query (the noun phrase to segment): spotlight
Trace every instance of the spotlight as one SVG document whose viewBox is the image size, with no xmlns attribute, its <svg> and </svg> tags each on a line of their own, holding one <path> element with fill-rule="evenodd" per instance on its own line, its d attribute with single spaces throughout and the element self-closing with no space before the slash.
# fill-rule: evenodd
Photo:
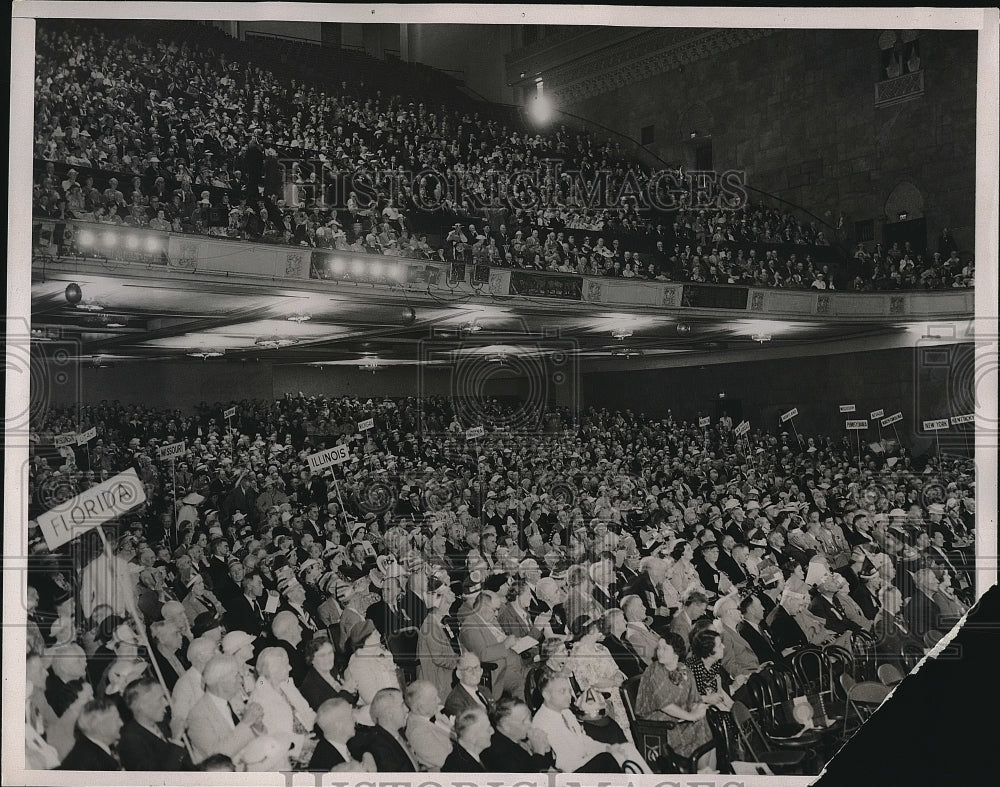
<svg viewBox="0 0 1000 787">
<path fill-rule="evenodd" d="M 683 323 L 678 323 L 676 326 L 676 330 L 679 335 L 688 335 L 691 331 L 691 326 L 687 324 Z"/>
<path fill-rule="evenodd" d="M 93 245 L 95 240 L 93 232 L 89 230 L 82 230 L 78 236 L 78 245 L 82 248 L 87 248 Z"/>
<path fill-rule="evenodd" d="M 138 236 L 134 235 L 128 235 L 125 240 L 125 245 L 128 250 L 134 250 L 138 249 L 139 245 L 139 240 Z"/>
<path fill-rule="evenodd" d="M 154 253 L 159 250 L 160 246 L 160 242 L 158 238 L 154 237 L 149 237 L 146 242 L 146 250 L 151 253 Z"/>
<path fill-rule="evenodd" d="M 416 320 L 416 314 L 413 308 L 407 305 L 402 311 L 400 317 L 400 321 L 403 326 L 409 326 L 414 324 Z"/>
<path fill-rule="evenodd" d="M 353 262 L 351 266 L 351 272 L 353 276 L 359 277 L 363 275 L 365 271 L 365 265 L 362 260 L 358 259 Z"/>
<path fill-rule="evenodd" d="M 68 303 L 75 306 L 77 304 L 82 300 L 82 291 L 79 285 L 75 283 L 70 283 L 65 290 L 65 297 Z"/>
<path fill-rule="evenodd" d="M 104 232 L 101 237 L 102 242 L 105 247 L 111 248 L 116 246 L 118 242 L 118 237 L 115 233 L 109 232 Z"/>
<path fill-rule="evenodd" d="M 331 268 L 333 275 L 340 276 L 344 274 L 346 265 L 344 259 L 336 258 L 332 263 Z"/>
<path fill-rule="evenodd" d="M 543 94 L 536 95 L 529 106 L 529 112 L 534 121 L 538 124 L 542 125 L 546 125 L 552 120 L 553 112 L 553 107 L 551 101 Z"/>
</svg>

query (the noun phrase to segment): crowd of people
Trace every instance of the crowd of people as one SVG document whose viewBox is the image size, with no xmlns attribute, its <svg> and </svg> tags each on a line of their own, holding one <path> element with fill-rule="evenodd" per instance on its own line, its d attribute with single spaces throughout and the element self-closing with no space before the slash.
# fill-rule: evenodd
<svg viewBox="0 0 1000 787">
<path fill-rule="evenodd" d="M 616 143 L 562 126 L 541 134 L 486 104 L 480 112 L 429 106 L 348 82 L 311 83 L 277 75 L 241 52 L 238 41 L 218 50 L 204 43 L 160 40 L 98 26 L 63 23 L 39 26 L 35 105 L 34 215 L 422 259 L 461 259 L 492 265 L 592 275 L 808 289 L 887 289 L 969 286 L 973 278 L 969 265 L 931 266 L 911 255 L 911 264 L 896 268 L 835 260 L 830 251 L 839 231 L 779 210 L 749 204 L 745 192 L 716 190 L 706 198 L 702 185 L 682 170 L 649 170 Z"/>
<path fill-rule="evenodd" d="M 672 767 L 637 751 L 620 688 L 637 682 L 633 712 L 642 719 L 670 719 L 669 746 L 701 772 L 723 767 L 708 713 L 726 719 L 755 673 L 807 646 L 865 644 L 879 662 L 906 666 L 906 655 L 929 649 L 971 603 L 976 484 L 966 462 L 951 456 L 914 457 L 890 441 L 862 455 L 844 439 L 759 432 L 737 441 L 726 418 L 708 429 L 674 419 L 590 409 L 578 421 L 557 409 L 534 434 L 494 427 L 511 414 L 495 402 L 483 438 L 470 442 L 450 399 L 359 399 L 290 396 L 274 401 L 256 401 L 201 407 L 187 413 L 105 401 L 70 411 L 50 409 L 34 420 L 29 480 L 26 738 L 28 768 L 99 770 L 661 772 Z M 109 524 L 109 548 L 92 531 L 51 552 L 36 521 L 39 515 L 127 469 L 143 482 L 147 502 Z M 324 471 L 310 472 L 309 455 L 333 444 L 348 445 L 349 461 Z M 98 429 L 87 446 L 54 448 L 52 435 Z M 158 448 L 184 440 L 186 449 L 171 462 L 158 460 Z M 370 417 L 374 428 L 359 433 L 355 424 Z"/>
</svg>

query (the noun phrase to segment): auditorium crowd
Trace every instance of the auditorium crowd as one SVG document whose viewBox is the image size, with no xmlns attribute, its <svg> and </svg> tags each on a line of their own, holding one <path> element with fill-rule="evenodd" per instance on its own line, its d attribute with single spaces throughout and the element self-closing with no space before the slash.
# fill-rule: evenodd
<svg viewBox="0 0 1000 787">
<path fill-rule="evenodd" d="M 975 482 L 959 458 L 914 457 L 890 441 L 858 449 L 846 439 L 759 431 L 737 440 L 727 418 L 708 427 L 626 411 L 587 410 L 578 423 L 558 409 L 534 433 L 496 428 L 512 415 L 499 401 L 485 407 L 486 436 L 470 442 L 449 400 L 288 397 L 237 402 L 234 418 L 207 404 L 187 413 L 105 401 L 72 412 L 50 409 L 34 422 L 29 483 L 26 735 L 28 767 L 91 770 L 538 771 L 663 772 L 686 762 L 692 772 L 722 769 L 713 717 L 725 725 L 736 702 L 752 703 L 747 688 L 755 674 L 811 646 L 843 649 L 907 671 L 972 602 Z M 108 550 L 93 530 L 50 552 L 36 519 L 45 511 L 130 468 L 142 482 L 148 502 L 106 525 Z M 632 717 L 674 720 L 668 735 L 675 760 L 646 759 L 633 738 Z M 307 456 L 336 443 L 349 446 L 350 461 L 312 473 Z M 94 427 L 98 435 L 83 447 L 53 448 L 52 435 Z M 158 459 L 158 448 L 184 440 L 184 451 L 172 462 Z"/>
<path fill-rule="evenodd" d="M 943 261 L 908 254 L 909 263 L 880 253 L 894 265 L 858 258 L 834 263 L 829 249 L 841 231 L 748 201 L 746 193 L 696 188 L 683 170 L 649 170 L 616 143 L 564 126 L 541 133 L 500 108 L 483 105 L 482 111 L 427 106 L 416 96 L 389 95 L 353 82 L 316 83 L 276 76 L 269 63 L 249 59 L 237 41 L 169 41 L 105 27 L 74 23 L 39 27 L 35 101 L 35 177 L 32 205 L 35 217 L 77 220 L 420 259 L 444 259 L 585 275 L 811 289 L 869 289 L 971 287 L 972 266 L 946 254 Z"/>
</svg>

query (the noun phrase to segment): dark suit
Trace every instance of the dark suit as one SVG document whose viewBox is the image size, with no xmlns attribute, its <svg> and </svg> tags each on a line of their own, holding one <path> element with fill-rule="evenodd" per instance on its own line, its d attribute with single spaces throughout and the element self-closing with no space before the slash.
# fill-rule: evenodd
<svg viewBox="0 0 1000 787">
<path fill-rule="evenodd" d="M 773 617 L 768 625 L 773 640 L 777 649 L 782 651 L 788 648 L 809 644 L 807 637 L 797 622 L 780 604 L 774 609 Z"/>
<path fill-rule="evenodd" d="M 444 713 L 453 718 L 457 717 L 461 712 L 471 708 L 481 708 L 484 704 L 488 711 L 491 707 L 483 686 L 478 687 L 478 694 L 480 702 L 478 704 L 461 683 L 456 683 L 444 702 Z"/>
<path fill-rule="evenodd" d="M 609 634 L 603 638 L 602 643 L 612 655 L 619 669 L 629 678 L 636 677 L 642 674 L 646 666 L 631 643 Z"/>
<path fill-rule="evenodd" d="M 380 726 L 375 726 L 365 737 L 358 751 L 359 755 L 367 752 L 372 754 L 379 772 L 416 772 L 417 764 L 394 736 Z"/>
<path fill-rule="evenodd" d="M 830 600 L 818 592 L 813 598 L 809 606 L 809 611 L 824 620 L 824 625 L 832 632 L 838 635 L 848 631 L 852 632 L 861 631 L 860 627 L 848 618 L 842 608 L 838 608 L 837 602 Z"/>
<path fill-rule="evenodd" d="M 313 710 L 317 710 L 321 704 L 327 700 L 335 698 L 341 698 L 353 705 L 357 698 L 355 694 L 342 690 L 338 690 L 319 674 L 315 667 L 310 667 L 307 672 L 300 686 L 298 686 L 300 692 Z"/>
<path fill-rule="evenodd" d="M 321 737 L 318 742 L 306 770 L 316 772 L 328 772 L 335 766 L 346 762 L 342 754 L 331 744 L 325 738 Z"/>
<path fill-rule="evenodd" d="M 910 631 L 921 638 L 929 630 L 946 630 L 951 627 L 942 622 L 941 610 L 933 600 L 921 591 L 917 590 L 913 594 L 903 610 L 903 617 Z"/>
<path fill-rule="evenodd" d="M 131 718 L 123 727 L 118 748 L 119 756 L 125 770 L 142 771 L 171 771 L 186 770 L 190 767 L 185 749 L 171 742 L 164 737 L 159 737 Z"/>
<path fill-rule="evenodd" d="M 441 769 L 441 772 L 454 772 L 458 773 L 467 772 L 485 772 L 486 769 L 482 763 L 477 760 L 459 743 L 455 743 L 451 752 L 446 759 Z"/>
<path fill-rule="evenodd" d="M 255 636 L 262 635 L 265 624 L 263 609 L 258 604 L 254 607 L 244 593 L 240 592 L 226 601 L 226 612 L 223 618 L 227 631 L 242 631 Z"/>
<path fill-rule="evenodd" d="M 878 599 L 871 592 L 863 582 L 859 582 L 850 592 L 851 597 L 869 620 L 874 620 L 877 615 L 881 605 Z"/>
<path fill-rule="evenodd" d="M 406 589 L 400 605 L 405 609 L 411 620 L 410 624 L 419 628 L 422 624 L 428 613 L 425 602 L 415 593 L 411 589 Z"/>
<path fill-rule="evenodd" d="M 493 772 L 522 773 L 536 773 L 548 770 L 555 763 L 554 754 L 550 751 L 544 755 L 530 753 L 522 746 L 509 738 L 499 731 L 495 731 L 490 745 L 480 756 L 483 764 L 488 771 Z"/>
<path fill-rule="evenodd" d="M 741 621 L 737 626 L 737 631 L 753 650 L 759 662 L 763 663 L 769 661 L 775 662 L 781 660 L 768 631 L 768 636 L 764 636 L 761 631 L 767 632 L 762 622 L 760 632 L 745 621 Z"/>
<path fill-rule="evenodd" d="M 105 751 L 98 745 L 85 736 L 78 734 L 76 743 L 57 769 L 62 770 L 97 771 L 114 771 L 123 770 L 117 759 Z"/>
</svg>

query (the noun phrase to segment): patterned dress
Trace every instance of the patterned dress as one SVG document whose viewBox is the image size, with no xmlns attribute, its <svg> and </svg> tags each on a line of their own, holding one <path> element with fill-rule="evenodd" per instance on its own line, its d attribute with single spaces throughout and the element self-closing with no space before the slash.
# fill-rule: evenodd
<svg viewBox="0 0 1000 787">
<path fill-rule="evenodd" d="M 666 705 L 674 704 L 689 711 L 700 699 L 698 688 L 690 671 L 683 664 L 670 673 L 661 663 L 655 662 L 648 666 L 640 679 L 636 703 L 636 714 L 638 718 L 653 720 L 677 720 L 662 710 Z M 712 739 L 712 732 L 705 717 L 696 721 L 678 723 L 674 728 L 667 731 L 667 739 L 671 748 L 680 756 L 690 756 L 698 747 Z"/>
</svg>

